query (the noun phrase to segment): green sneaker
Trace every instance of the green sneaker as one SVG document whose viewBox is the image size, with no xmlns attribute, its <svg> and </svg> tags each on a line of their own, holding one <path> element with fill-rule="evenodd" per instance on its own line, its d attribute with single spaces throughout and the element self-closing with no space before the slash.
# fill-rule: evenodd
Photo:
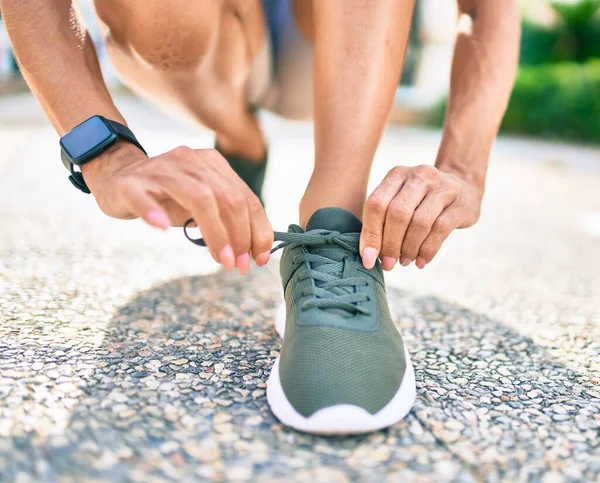
<svg viewBox="0 0 600 483">
<path fill-rule="evenodd" d="M 405 417 L 413 405 L 416 393 L 414 371 L 402 339 L 391 318 L 386 297 L 383 274 L 379 263 L 371 270 L 364 269 L 359 254 L 359 235 L 363 224 L 348 211 L 337 208 L 325 208 L 316 212 L 309 220 L 306 233 L 298 225 L 291 225 L 287 233 L 277 233 L 275 238 L 284 242 L 279 248 L 284 247 L 280 266 L 285 300 L 285 309 L 279 311 L 276 326 L 283 339 L 280 355 L 273 367 L 267 384 L 267 400 L 275 416 L 284 424 L 300 431 L 323 434 L 353 434 L 369 432 L 390 426 Z"/>
<path fill-rule="evenodd" d="M 280 266 L 285 300 L 276 317 L 276 327 L 283 340 L 281 351 L 272 369 L 267 386 L 267 400 L 275 416 L 284 424 L 300 431 L 322 434 L 355 434 L 373 431 L 393 425 L 407 415 L 414 403 L 416 394 L 414 371 L 401 336 L 392 321 L 387 303 L 383 274 L 379 263 L 371 270 L 365 270 L 359 255 L 360 221 L 348 211 L 337 208 L 324 208 L 316 212 L 309 220 L 306 233 L 298 225 L 291 225 L 287 233 L 275 232 L 275 239 L 284 242 L 272 251 L 284 248 Z M 185 236 L 196 245 L 205 246 L 204 239 L 192 239 L 186 230 L 192 219 L 184 225 Z"/>
</svg>

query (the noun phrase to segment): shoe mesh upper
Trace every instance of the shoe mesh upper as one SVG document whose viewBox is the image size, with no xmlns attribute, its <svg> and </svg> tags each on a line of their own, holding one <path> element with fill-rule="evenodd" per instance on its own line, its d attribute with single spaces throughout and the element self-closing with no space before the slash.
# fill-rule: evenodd
<svg viewBox="0 0 600 483">
<path fill-rule="evenodd" d="M 360 407 L 374 415 L 392 399 L 400 386 L 406 367 L 403 341 L 390 316 L 384 289 L 376 284 L 378 328 L 372 331 L 362 331 L 324 326 L 295 324 L 294 313 L 297 302 L 291 282 L 286 289 L 286 327 L 280 362 L 280 377 L 283 389 L 289 401 L 300 414 L 306 417 L 325 407 L 340 404 L 350 404 Z"/>
</svg>

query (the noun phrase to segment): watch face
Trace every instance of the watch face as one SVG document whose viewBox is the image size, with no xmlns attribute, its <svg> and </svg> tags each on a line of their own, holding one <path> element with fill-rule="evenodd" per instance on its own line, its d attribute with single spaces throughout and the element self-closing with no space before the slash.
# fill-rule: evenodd
<svg viewBox="0 0 600 483">
<path fill-rule="evenodd" d="M 113 144 L 117 140 L 117 135 L 110 129 L 102 118 L 98 116 L 93 116 L 77 126 L 62 137 L 60 143 L 62 148 L 73 163 L 73 164 L 80 165 L 97 155 Z"/>
</svg>

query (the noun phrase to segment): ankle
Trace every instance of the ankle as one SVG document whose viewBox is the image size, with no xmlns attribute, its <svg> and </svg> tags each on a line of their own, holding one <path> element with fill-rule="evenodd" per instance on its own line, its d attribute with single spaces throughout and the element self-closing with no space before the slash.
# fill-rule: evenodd
<svg viewBox="0 0 600 483">
<path fill-rule="evenodd" d="M 267 152 L 267 143 L 255 116 L 254 115 L 252 121 L 244 128 L 237 130 L 233 133 L 216 133 L 216 142 L 222 152 L 226 154 L 238 156 L 245 158 L 250 162 L 254 162 L 258 164 L 265 160 Z"/>
<path fill-rule="evenodd" d="M 366 190 L 357 190 L 349 189 L 343 192 L 337 192 L 329 190 L 319 190 L 308 187 L 300 203 L 299 210 L 299 218 L 300 226 L 305 230 L 309 219 L 316 211 L 322 208 L 333 207 L 342 208 L 349 211 L 362 220 L 363 209 L 366 196 Z"/>
<path fill-rule="evenodd" d="M 251 163 L 261 164 L 265 160 L 267 152 L 266 142 L 261 139 L 257 143 L 256 141 L 246 142 L 236 139 L 225 138 L 217 134 L 216 141 L 220 151 L 224 154 L 242 157 L 243 158 Z"/>
</svg>

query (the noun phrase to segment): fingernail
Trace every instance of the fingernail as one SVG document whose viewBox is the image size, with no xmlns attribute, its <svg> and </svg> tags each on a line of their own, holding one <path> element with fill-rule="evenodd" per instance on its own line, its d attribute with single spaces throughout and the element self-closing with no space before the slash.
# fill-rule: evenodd
<svg viewBox="0 0 600 483">
<path fill-rule="evenodd" d="M 400 264 L 405 267 L 409 265 L 411 261 L 410 258 L 403 256 L 401 256 L 400 259 Z"/>
<path fill-rule="evenodd" d="M 248 273 L 250 269 L 250 257 L 249 253 L 245 253 L 237 257 L 236 264 L 238 269 L 240 273 L 244 275 Z"/>
<path fill-rule="evenodd" d="M 163 230 L 167 230 L 170 225 L 170 221 L 165 213 L 159 210 L 151 210 L 147 215 L 148 221 L 154 226 L 158 228 Z"/>
<path fill-rule="evenodd" d="M 419 257 L 418 257 L 415 262 L 416 266 L 420 269 L 422 269 L 425 267 L 426 263 L 426 262 L 423 258 Z"/>
<path fill-rule="evenodd" d="M 363 248 L 362 258 L 363 264 L 366 269 L 372 269 L 375 265 L 378 254 L 378 252 L 375 248 L 369 247 Z"/>
<path fill-rule="evenodd" d="M 218 260 L 221 264 L 225 270 L 232 270 L 235 266 L 235 256 L 233 251 L 231 247 L 227 244 L 219 253 L 219 258 Z"/>
<path fill-rule="evenodd" d="M 384 256 L 382 259 L 382 263 L 381 265 L 383 269 L 384 270 L 389 271 L 393 269 L 395 265 L 397 260 L 395 258 Z"/>
<path fill-rule="evenodd" d="M 267 251 L 260 254 L 256 257 L 256 264 L 260 267 L 261 267 L 267 264 L 269 260 L 270 256 L 270 251 Z"/>
</svg>

